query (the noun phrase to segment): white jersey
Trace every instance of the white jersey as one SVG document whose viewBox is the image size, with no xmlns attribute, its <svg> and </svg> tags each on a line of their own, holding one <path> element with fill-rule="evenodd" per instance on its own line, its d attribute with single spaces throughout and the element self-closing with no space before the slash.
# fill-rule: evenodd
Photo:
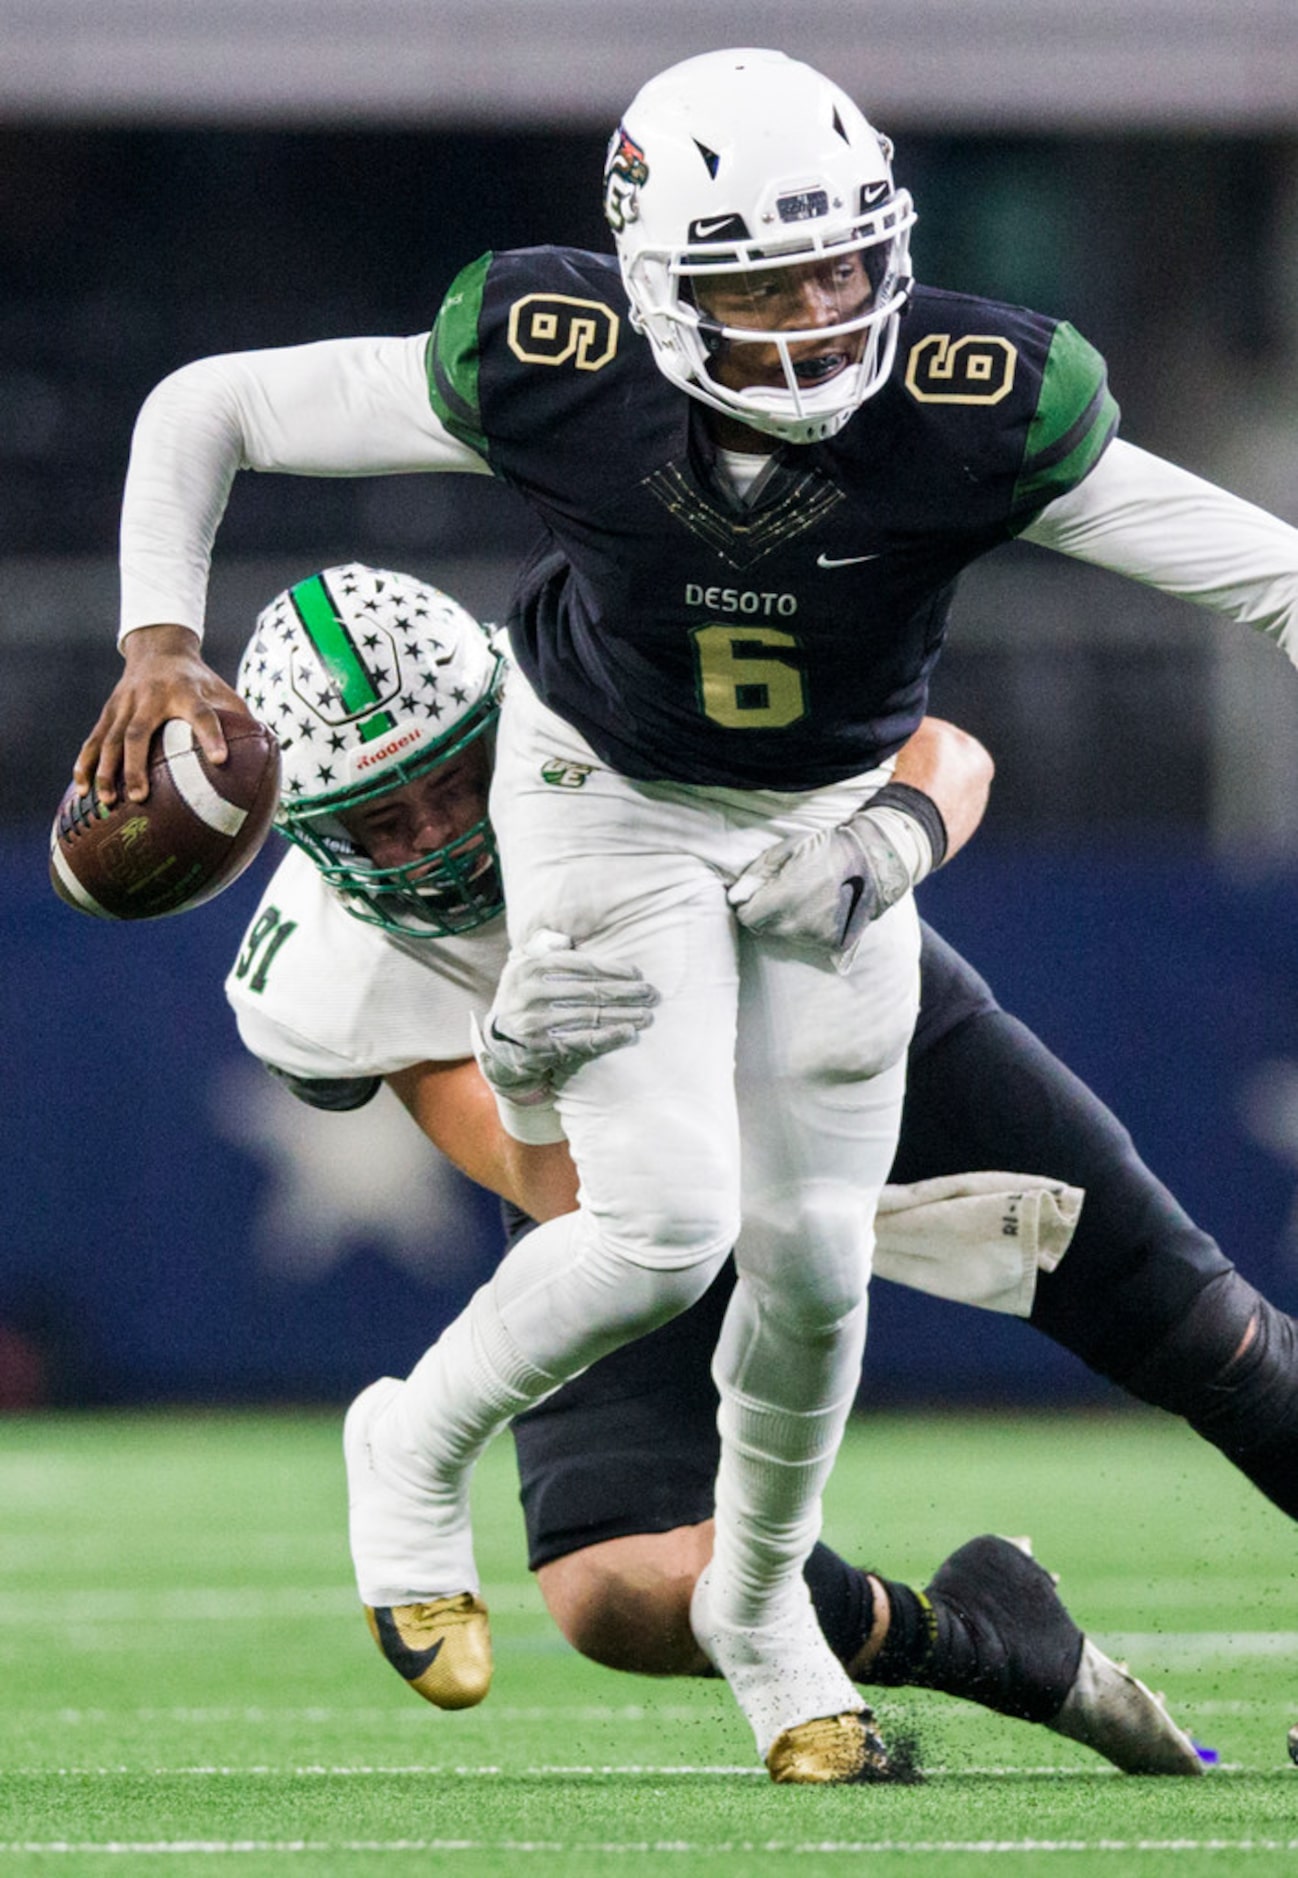
<svg viewBox="0 0 1298 1878">
<path fill-rule="evenodd" d="M 424 940 L 394 936 L 349 914 L 306 854 L 291 848 L 267 886 L 224 986 L 244 1045 L 263 1062 L 294 1077 L 323 1080 L 378 1076 L 424 1061 L 456 1061 L 470 1056 L 470 1014 L 481 1019 L 490 1005 L 508 949 L 503 916 L 464 936 Z"/>
</svg>

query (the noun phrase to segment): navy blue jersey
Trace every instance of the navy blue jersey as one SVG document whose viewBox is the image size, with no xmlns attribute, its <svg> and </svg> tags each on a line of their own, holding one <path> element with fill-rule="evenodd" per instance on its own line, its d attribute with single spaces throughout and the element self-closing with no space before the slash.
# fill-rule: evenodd
<svg viewBox="0 0 1298 1878">
<path fill-rule="evenodd" d="M 659 373 L 647 342 L 633 330 L 615 259 L 577 250 L 542 248 L 486 255 L 461 273 L 444 302 L 429 345 L 429 396 L 444 423 L 526 498 L 548 537 L 521 577 L 510 610 L 510 633 L 517 660 L 540 695 L 617 771 L 637 779 L 785 790 L 811 789 L 870 769 L 905 743 L 925 712 L 929 676 L 943 642 L 952 587 L 964 566 L 1013 535 L 1093 466 L 1115 430 L 1117 415 L 1099 355 L 1067 325 L 1022 309 L 920 287 L 914 292 L 890 380 L 830 442 L 779 448 L 753 502 L 741 504 L 716 475 L 704 409 Z"/>
</svg>

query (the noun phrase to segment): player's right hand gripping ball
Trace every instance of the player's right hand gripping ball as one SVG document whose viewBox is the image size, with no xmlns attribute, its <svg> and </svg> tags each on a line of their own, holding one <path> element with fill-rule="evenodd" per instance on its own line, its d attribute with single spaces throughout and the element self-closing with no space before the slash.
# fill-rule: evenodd
<svg viewBox="0 0 1298 1878">
<path fill-rule="evenodd" d="M 96 917 L 124 920 L 152 919 L 182 912 L 206 903 L 237 879 L 257 855 L 269 830 L 279 799 L 280 753 L 273 733 L 250 717 L 230 711 L 218 712 L 229 752 L 224 765 L 209 764 L 186 721 L 171 719 L 154 732 L 148 759 L 149 794 L 141 803 L 120 798 L 111 808 L 100 803 L 93 790 L 83 798 L 72 784 L 64 796 L 51 832 L 50 875 L 55 892 L 68 904 Z"/>
</svg>

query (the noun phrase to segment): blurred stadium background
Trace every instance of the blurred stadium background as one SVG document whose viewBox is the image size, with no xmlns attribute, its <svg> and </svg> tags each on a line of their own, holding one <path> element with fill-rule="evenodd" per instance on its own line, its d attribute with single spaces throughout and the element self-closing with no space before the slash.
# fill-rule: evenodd
<svg viewBox="0 0 1298 1878">
<path fill-rule="evenodd" d="M 682 55 L 727 43 L 776 43 L 834 73 L 891 135 L 921 214 L 914 247 L 922 278 L 1064 313 L 1106 353 L 1128 436 L 1298 522 L 1298 10 L 1285 0 L 803 0 L 803 5 L 549 0 L 0 0 L 0 918 L 3 922 L 5 1224 L 0 1260 L 0 1406 L 187 1400 L 338 1400 L 377 1371 L 406 1368 L 496 1255 L 495 1209 L 437 1163 L 391 1105 L 351 1118 L 307 1114 L 243 1058 L 219 988 L 269 860 L 211 908 L 153 928 L 105 930 L 56 903 L 45 880 L 45 835 L 78 745 L 115 677 L 115 518 L 134 410 L 159 376 L 195 355 L 349 333 L 422 330 L 456 269 L 483 249 L 548 241 L 606 245 L 598 210 L 602 148 L 621 107 L 645 76 Z M 1189 608 L 1023 547 L 997 555 L 966 582 L 933 704 L 982 736 L 1000 764 L 992 809 L 975 849 L 923 889 L 923 908 L 1123 1116 L 1152 1165 L 1276 1302 L 1298 1305 L 1298 679 L 1271 647 Z M 241 478 L 219 544 L 210 620 L 211 658 L 229 676 L 257 608 L 290 579 L 352 557 L 414 570 L 494 618 L 530 529 L 505 491 L 452 478 L 325 482 Z M 1019 1325 L 934 1306 L 879 1286 L 866 1395 L 873 1401 L 1096 1399 L 1102 1388 Z"/>
</svg>

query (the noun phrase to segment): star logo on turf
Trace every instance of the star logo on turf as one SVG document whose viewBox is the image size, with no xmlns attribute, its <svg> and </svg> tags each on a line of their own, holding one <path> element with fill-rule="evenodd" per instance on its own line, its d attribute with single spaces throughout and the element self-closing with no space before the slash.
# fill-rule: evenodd
<svg viewBox="0 0 1298 1878">
<path fill-rule="evenodd" d="M 430 1146 L 392 1092 L 385 1088 L 364 1108 L 342 1116 L 309 1108 L 250 1059 L 224 1064 L 214 1088 L 212 1106 L 217 1131 L 260 1165 L 262 1175 L 254 1203 L 252 1241 L 260 1265 L 290 1281 L 310 1284 L 364 1251 L 377 1252 L 412 1275 L 441 1285 L 476 1276 L 496 1250 L 473 1225 L 473 1188 Z"/>
</svg>

